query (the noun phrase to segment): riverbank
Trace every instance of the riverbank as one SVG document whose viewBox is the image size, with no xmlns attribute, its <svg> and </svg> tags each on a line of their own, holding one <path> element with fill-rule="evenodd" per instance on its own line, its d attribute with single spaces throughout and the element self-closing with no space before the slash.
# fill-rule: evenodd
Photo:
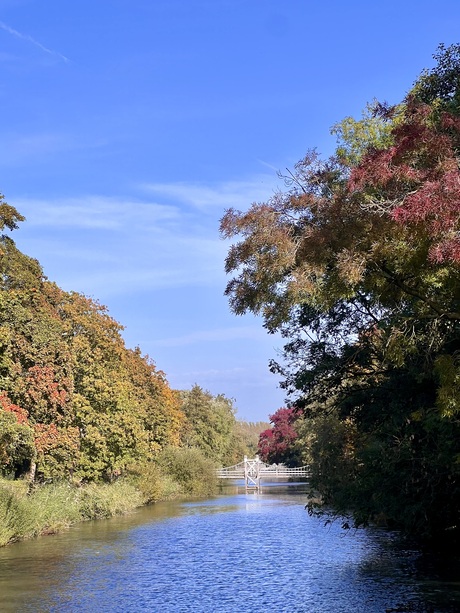
<svg viewBox="0 0 460 613">
<path fill-rule="evenodd" d="M 91 520 L 107 518 L 132 512 L 136 508 L 156 502 L 194 496 L 209 496 L 217 491 L 217 482 L 214 465 L 193 449 L 184 449 L 171 448 L 163 452 L 159 462 L 132 468 L 127 476 L 110 483 L 90 483 L 86 484 L 62 482 L 30 486 L 26 480 L 0 479 L 0 547 L 19 541 L 33 538 L 38 536 L 57 533 L 77 523 Z"/>
<path fill-rule="evenodd" d="M 41 485 L 29 492 L 27 483 L 23 481 L 0 480 L 0 547 L 16 541 L 28 539 L 47 534 L 53 534 L 65 529 L 76 523 L 87 520 L 108 517 L 129 512 L 143 503 L 141 493 L 128 483 L 100 484 L 88 484 L 87 486 L 77 487 L 67 483 Z"/>
</svg>

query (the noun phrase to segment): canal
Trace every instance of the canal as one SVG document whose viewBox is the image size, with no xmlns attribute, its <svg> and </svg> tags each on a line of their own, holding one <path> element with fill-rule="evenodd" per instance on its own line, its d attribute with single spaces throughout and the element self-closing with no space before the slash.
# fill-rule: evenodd
<svg viewBox="0 0 460 613">
<path fill-rule="evenodd" d="M 156 504 L 124 517 L 81 524 L 61 534 L 15 544 L 0 550 L 0 612 L 80 612 L 241 613 L 283 612 L 290 613 L 378 613 L 412 611 L 431 613 L 460 611 L 459 565 L 427 559 L 418 550 L 402 545 L 396 534 L 376 529 L 343 532 L 338 522 L 325 525 L 324 520 L 310 517 L 305 510 L 306 494 L 304 487 L 264 487 L 258 495 L 233 486 L 223 494 L 207 500 Z"/>
</svg>

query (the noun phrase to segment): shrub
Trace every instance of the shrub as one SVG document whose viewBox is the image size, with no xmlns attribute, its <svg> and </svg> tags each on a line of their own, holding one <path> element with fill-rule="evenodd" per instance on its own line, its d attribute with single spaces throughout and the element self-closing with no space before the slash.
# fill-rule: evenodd
<svg viewBox="0 0 460 613">
<path fill-rule="evenodd" d="M 161 500 L 165 500 L 173 498 L 180 494 L 181 489 L 180 486 L 170 475 L 166 474 L 158 464 L 151 462 L 146 463 L 130 467 L 129 471 L 130 475 L 130 480 L 136 489 L 141 493 L 144 504 L 155 502 Z"/>
<path fill-rule="evenodd" d="M 214 462 L 204 457 L 203 453 L 198 448 L 182 448 L 168 447 L 162 451 L 157 460 L 158 466 L 167 474 L 171 476 L 180 487 L 181 493 L 188 495 L 204 496 L 215 493 L 217 486 L 217 479 Z"/>
</svg>

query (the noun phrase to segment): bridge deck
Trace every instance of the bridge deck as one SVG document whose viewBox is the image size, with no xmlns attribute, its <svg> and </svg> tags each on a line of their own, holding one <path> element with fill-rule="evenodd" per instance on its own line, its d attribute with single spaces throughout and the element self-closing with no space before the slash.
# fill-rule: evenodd
<svg viewBox="0 0 460 613">
<path fill-rule="evenodd" d="M 289 468 L 283 465 L 268 465 L 262 462 L 258 458 L 252 459 L 247 459 L 246 456 L 244 461 L 233 466 L 217 469 L 216 473 L 219 479 L 245 479 L 247 486 L 254 485 L 258 486 L 261 479 L 274 478 L 281 478 L 306 477 L 310 476 L 310 467 L 306 466 L 293 468 Z"/>
</svg>

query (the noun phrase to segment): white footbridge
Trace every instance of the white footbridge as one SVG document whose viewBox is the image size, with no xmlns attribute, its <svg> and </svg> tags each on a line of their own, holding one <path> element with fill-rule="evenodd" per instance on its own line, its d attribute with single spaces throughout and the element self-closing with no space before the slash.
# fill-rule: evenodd
<svg viewBox="0 0 460 613">
<path fill-rule="evenodd" d="M 254 459 L 250 459 L 244 456 L 244 461 L 229 467 L 217 469 L 217 477 L 220 479 L 244 479 L 246 490 L 253 489 L 260 490 L 261 479 L 279 479 L 306 478 L 310 476 L 310 467 L 306 466 L 293 468 L 289 468 L 281 464 L 277 464 L 269 465 L 261 461 L 257 455 Z"/>
</svg>

